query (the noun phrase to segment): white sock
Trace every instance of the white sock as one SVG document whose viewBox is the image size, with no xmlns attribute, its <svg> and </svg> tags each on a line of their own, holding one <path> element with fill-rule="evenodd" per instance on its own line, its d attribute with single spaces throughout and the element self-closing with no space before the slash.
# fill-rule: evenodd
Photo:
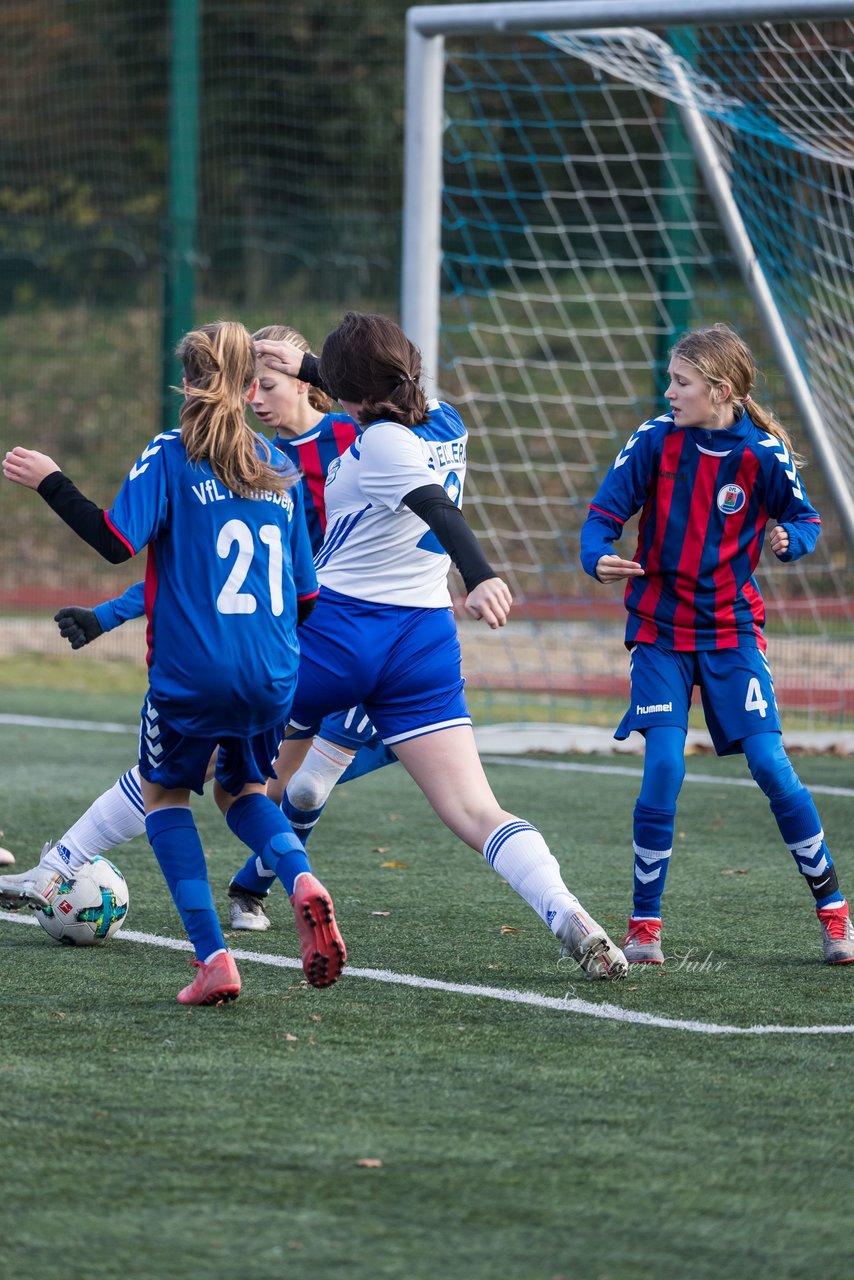
<svg viewBox="0 0 854 1280">
<path fill-rule="evenodd" d="M 523 820 L 514 818 L 497 827 L 485 842 L 483 853 L 487 861 L 556 933 L 570 911 L 581 905 L 578 900 L 568 889 L 563 881 L 559 865 L 539 831 Z"/>
<path fill-rule="evenodd" d="M 319 737 L 315 737 L 305 758 L 288 783 L 286 790 L 289 802 L 297 809 L 310 812 L 323 806 L 336 783 L 352 762 L 354 755 Z"/>
<path fill-rule="evenodd" d="M 138 769 L 135 765 L 107 791 L 97 798 L 89 808 L 51 848 L 41 860 L 41 865 L 57 871 L 76 870 L 98 854 L 103 854 L 133 838 L 145 834 L 145 818 Z"/>
</svg>

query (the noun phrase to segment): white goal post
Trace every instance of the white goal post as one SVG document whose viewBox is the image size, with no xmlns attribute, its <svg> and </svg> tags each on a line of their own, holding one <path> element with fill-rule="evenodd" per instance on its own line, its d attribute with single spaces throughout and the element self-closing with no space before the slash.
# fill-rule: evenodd
<svg viewBox="0 0 854 1280">
<path fill-rule="evenodd" d="M 542 3 L 471 4 L 415 7 L 407 14 L 406 109 L 402 315 L 405 330 L 422 351 L 426 369 L 437 377 L 440 285 L 444 43 L 446 36 L 492 32 L 504 34 L 664 27 L 701 24 L 751 23 L 854 18 L 854 3 L 845 0 L 631 0 L 548 0 Z M 854 494 L 830 439 L 741 215 L 724 165 L 681 60 L 674 55 L 672 63 L 686 129 L 742 271 L 764 321 L 804 425 L 809 432 L 849 542 L 854 550 Z M 854 48 L 847 68 L 854 77 Z M 854 165 L 854 149 L 847 162 Z"/>
<path fill-rule="evenodd" d="M 557 674 L 550 664 L 551 639 L 535 626 L 537 617 L 595 618 L 594 587 L 577 572 L 577 531 L 602 473 L 638 422 L 660 408 L 667 348 L 683 329 L 727 319 L 757 347 L 770 398 L 816 465 L 807 482 L 824 507 L 828 532 L 810 566 L 761 565 L 763 590 L 793 643 L 791 688 L 800 678 L 809 712 L 854 713 L 850 637 L 854 606 L 854 188 L 854 0 L 521 0 L 517 2 L 418 6 L 407 13 L 402 316 L 404 328 L 423 353 L 426 374 L 472 425 L 473 444 L 467 510 L 530 620 L 530 654 L 508 653 L 480 682 L 555 692 L 597 683 L 588 670 Z"/>
</svg>

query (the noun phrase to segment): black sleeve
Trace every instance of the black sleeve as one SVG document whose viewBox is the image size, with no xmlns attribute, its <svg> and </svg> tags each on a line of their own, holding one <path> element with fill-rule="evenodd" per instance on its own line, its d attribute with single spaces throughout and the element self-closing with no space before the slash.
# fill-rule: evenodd
<svg viewBox="0 0 854 1280">
<path fill-rule="evenodd" d="M 130 559 L 134 553 L 110 528 L 105 519 L 105 512 L 84 496 L 65 473 L 58 471 L 52 473 L 42 481 L 37 490 L 46 502 L 77 535 L 107 560 L 115 565 Z"/>
<path fill-rule="evenodd" d="M 468 525 L 460 509 L 455 506 L 442 487 L 437 484 L 428 484 L 412 491 L 403 500 L 406 506 L 427 523 L 459 571 L 469 593 L 482 581 L 498 576 L 485 558 L 474 534 Z"/>
<path fill-rule="evenodd" d="M 320 376 L 319 367 L 320 362 L 318 357 L 310 352 L 306 352 L 302 360 L 298 376 L 300 380 L 306 382 L 315 387 L 329 394 L 330 394 Z"/>
<path fill-rule="evenodd" d="M 317 594 L 303 599 L 298 599 L 297 604 L 297 626 L 299 627 L 309 616 L 313 611 L 317 602 Z"/>
</svg>

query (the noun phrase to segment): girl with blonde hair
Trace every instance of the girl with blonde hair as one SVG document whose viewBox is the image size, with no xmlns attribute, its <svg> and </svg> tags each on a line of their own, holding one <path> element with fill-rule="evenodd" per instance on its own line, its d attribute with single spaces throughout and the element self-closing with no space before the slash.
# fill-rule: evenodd
<svg viewBox="0 0 854 1280">
<path fill-rule="evenodd" d="M 295 628 L 318 592 L 296 469 L 245 422 L 245 401 L 254 391 L 256 350 L 244 326 L 220 321 L 185 334 L 177 353 L 183 365 L 185 398 L 178 430 L 155 436 L 133 466 L 108 512 L 87 501 L 49 456 L 18 447 L 7 454 L 2 468 L 8 479 L 35 489 L 76 533 L 115 564 L 148 547 L 144 595 L 150 635 L 149 688 L 142 710 L 139 764 L 147 834 L 195 951 L 198 973 L 177 997 L 182 1004 L 213 1004 L 236 999 L 242 982 L 216 917 L 202 847 L 189 806 L 190 792 L 202 792 L 211 755 L 217 751 L 214 796 L 230 827 L 283 883 L 294 907 L 306 978 L 317 987 L 330 986 L 340 974 L 346 957 L 329 894 L 313 875 L 303 846 L 266 790 L 293 696 L 299 653 Z M 48 883 L 39 890 L 49 902 L 52 889 Z"/>
<path fill-rule="evenodd" d="M 742 338 L 723 323 L 686 333 L 671 350 L 667 414 L 643 423 L 620 452 L 594 498 L 580 538 L 583 569 L 602 583 L 625 581 L 626 645 L 631 655 L 631 705 L 614 735 L 622 740 L 634 729 L 645 737 L 644 773 L 633 819 L 634 893 L 624 950 L 629 962 L 663 964 L 661 900 L 672 850 L 677 798 L 684 778 L 684 750 L 693 686 L 700 687 L 706 721 L 718 755 L 744 753 L 752 776 L 766 796 L 777 826 L 812 894 L 820 926 L 824 960 L 830 964 L 854 963 L 854 931 L 813 799 L 796 774 L 785 751 L 764 636 L 765 608 L 754 576 L 769 523 L 768 545 L 778 560 L 787 564 L 813 551 L 820 532 L 820 516 L 808 501 L 788 432 L 753 396 L 757 367 Z M 641 511 L 634 559 L 622 559 L 612 548 L 635 512 Z"/>
</svg>

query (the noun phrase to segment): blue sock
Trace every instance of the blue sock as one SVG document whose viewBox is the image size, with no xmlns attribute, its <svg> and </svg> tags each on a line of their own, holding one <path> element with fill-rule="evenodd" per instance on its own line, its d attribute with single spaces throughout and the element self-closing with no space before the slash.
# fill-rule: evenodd
<svg viewBox="0 0 854 1280">
<path fill-rule="evenodd" d="M 311 872 L 311 867 L 304 848 L 282 812 L 270 798 L 257 792 L 240 798 L 231 805 L 226 814 L 228 825 L 237 837 L 253 851 L 266 869 L 273 872 L 282 882 L 289 896 L 293 895 L 295 878 L 302 872 Z M 248 888 L 243 879 L 244 868 L 235 878 L 242 887 Z"/>
<path fill-rule="evenodd" d="M 175 806 L 156 810 L 146 816 L 146 829 L 148 837 L 186 931 L 194 947 L 197 959 L 204 962 L 217 950 L 227 949 L 215 911 L 202 844 L 189 808 Z"/>
<path fill-rule="evenodd" d="M 232 883 L 257 896 L 266 897 L 276 879 L 275 870 L 268 870 L 259 856 L 252 854 L 241 868 L 232 878 Z"/>
<path fill-rule="evenodd" d="M 632 918 L 659 918 L 661 913 L 661 901 L 671 854 L 676 808 L 656 809 L 646 806 L 638 800 L 635 805 L 633 822 L 634 873 Z"/>
<path fill-rule="evenodd" d="M 298 809 L 289 799 L 286 790 L 281 803 L 281 809 L 291 827 L 305 846 L 325 807 L 325 803 L 316 809 L 310 810 Z"/>
<path fill-rule="evenodd" d="M 844 899 L 839 887 L 836 872 L 815 805 L 809 792 L 800 781 L 788 758 L 779 733 L 763 733 L 749 736 L 741 743 L 752 775 L 766 796 L 782 837 L 793 856 L 799 872 L 805 877 L 818 909 L 843 903 Z"/>
<path fill-rule="evenodd" d="M 818 813 L 809 791 L 801 785 L 799 790 L 782 801 L 771 800 L 771 808 L 781 834 L 793 856 L 798 870 L 806 879 L 818 909 L 845 901 L 839 887 L 835 867 L 826 842 Z"/>
</svg>

